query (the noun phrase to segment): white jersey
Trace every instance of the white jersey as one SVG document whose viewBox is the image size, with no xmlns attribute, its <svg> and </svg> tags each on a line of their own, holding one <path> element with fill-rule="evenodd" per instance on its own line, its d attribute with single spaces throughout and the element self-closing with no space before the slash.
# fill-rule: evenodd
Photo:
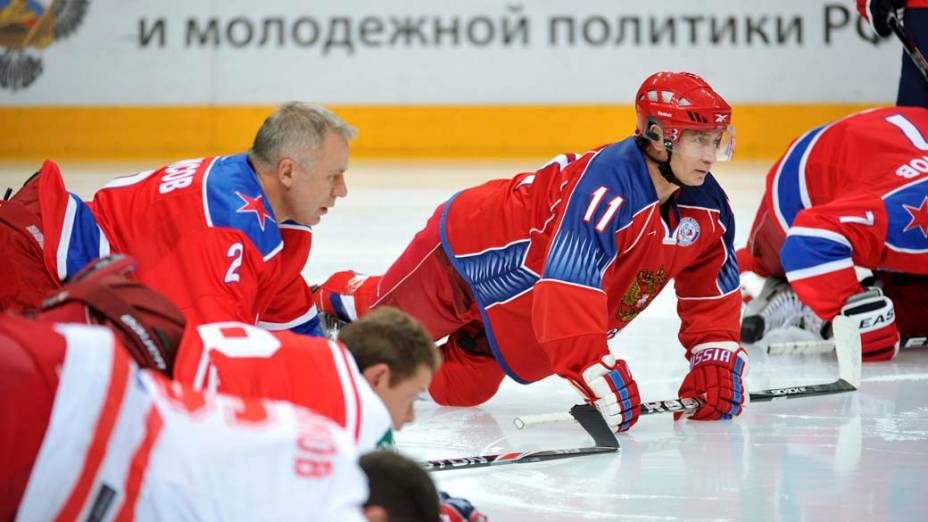
<svg viewBox="0 0 928 522">
<path fill-rule="evenodd" d="M 244 400 L 229 396 L 204 394 L 146 370 L 139 370 L 105 327 L 57 325 L 68 345 L 49 424 L 16 517 L 20 521 L 79 520 L 100 521 L 219 521 L 362 521 L 361 507 L 367 497 L 367 487 L 352 438 L 330 420 L 284 402 Z"/>
<path fill-rule="evenodd" d="M 200 325 L 186 331 L 179 350 L 203 354 L 191 380 L 175 373 L 175 379 L 190 384 L 197 389 L 216 391 L 236 396 L 283 400 L 309 409 L 335 422 L 353 436 L 361 453 L 373 450 L 390 434 L 391 417 L 383 401 L 371 387 L 358 368 L 354 358 L 340 343 L 323 338 L 301 335 L 286 331 L 274 332 L 239 322 L 224 322 Z"/>
</svg>

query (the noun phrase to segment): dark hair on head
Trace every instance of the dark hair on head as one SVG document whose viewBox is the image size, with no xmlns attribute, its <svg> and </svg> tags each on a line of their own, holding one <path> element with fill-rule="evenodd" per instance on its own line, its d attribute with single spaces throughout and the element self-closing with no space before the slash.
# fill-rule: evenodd
<svg viewBox="0 0 928 522">
<path fill-rule="evenodd" d="M 369 497 L 364 506 L 380 506 L 386 510 L 389 522 L 437 522 L 440 518 L 440 503 L 436 488 L 427 472 L 415 462 L 394 452 L 385 450 L 379 450 L 363 455 L 360 459 L 360 465 L 367 476 L 369 487 Z"/>
<path fill-rule="evenodd" d="M 375 364 L 384 363 L 390 368 L 390 386 L 413 377 L 421 366 L 429 368 L 433 373 L 437 371 L 440 361 L 440 357 L 431 337 L 420 322 L 398 309 L 390 307 L 379 307 L 356 321 L 345 326 L 339 332 L 338 339 L 352 353 L 358 366 L 361 371 Z"/>
</svg>

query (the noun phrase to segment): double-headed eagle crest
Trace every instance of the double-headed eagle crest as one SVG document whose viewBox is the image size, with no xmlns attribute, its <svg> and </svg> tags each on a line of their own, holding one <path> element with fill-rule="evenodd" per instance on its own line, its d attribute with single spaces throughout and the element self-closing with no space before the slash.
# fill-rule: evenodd
<svg viewBox="0 0 928 522">
<path fill-rule="evenodd" d="M 57 41 L 70 35 L 77 29 L 85 15 L 90 0 L 52 0 L 47 6 L 36 0 L 0 0 L 0 62 L 0 88 L 18 90 L 26 88 L 33 83 L 43 70 L 40 52 Z"/>
</svg>

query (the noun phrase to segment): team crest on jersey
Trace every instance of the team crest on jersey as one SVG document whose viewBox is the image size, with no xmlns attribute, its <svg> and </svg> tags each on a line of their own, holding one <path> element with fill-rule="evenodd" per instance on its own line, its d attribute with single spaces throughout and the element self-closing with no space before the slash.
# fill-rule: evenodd
<svg viewBox="0 0 928 522">
<path fill-rule="evenodd" d="M 90 0 L 57 0 L 44 2 L 36 0 L 0 0 L 0 46 L 6 50 L 0 57 L 0 88 L 9 89 L 15 91 L 29 87 L 43 71 L 43 66 L 40 53 L 57 41 L 72 34 L 82 22 Z"/>
<path fill-rule="evenodd" d="M 616 318 L 626 323 L 632 320 L 646 308 L 663 287 L 668 279 L 664 267 L 660 266 L 656 272 L 640 271 L 620 301 Z"/>
<path fill-rule="evenodd" d="M 883 196 L 888 219 L 886 243 L 888 247 L 898 252 L 921 253 L 928 251 L 928 195 L 928 177 L 908 184 Z"/>
<path fill-rule="evenodd" d="M 911 217 L 911 219 L 902 232 L 907 232 L 910 230 L 917 229 L 926 238 L 928 238 L 928 195 L 922 201 L 918 207 L 911 206 L 903 204 L 903 207 Z"/>
<path fill-rule="evenodd" d="M 694 243 L 697 239 L 700 233 L 700 228 L 698 223 L 693 217 L 684 217 L 677 226 L 676 233 L 676 238 L 678 246 L 688 246 Z"/>
<path fill-rule="evenodd" d="M 235 211 L 238 213 L 254 212 L 259 222 L 259 225 L 262 231 L 265 230 L 265 220 L 269 220 L 273 222 L 274 220 L 270 213 L 266 209 L 263 203 L 263 194 L 252 198 L 239 192 L 235 193 L 245 204 Z"/>
</svg>

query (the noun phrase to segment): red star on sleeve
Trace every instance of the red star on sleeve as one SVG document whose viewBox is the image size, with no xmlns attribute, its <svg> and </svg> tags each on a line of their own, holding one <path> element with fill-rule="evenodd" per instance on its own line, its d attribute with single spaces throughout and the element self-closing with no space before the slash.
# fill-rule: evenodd
<svg viewBox="0 0 928 522">
<path fill-rule="evenodd" d="M 917 228 L 928 238 L 928 197 L 925 197 L 919 207 L 913 207 L 903 204 L 904 209 L 912 216 L 912 220 L 907 225 L 903 231 L 904 232 Z"/>
<path fill-rule="evenodd" d="M 274 220 L 264 206 L 263 201 L 263 195 L 258 195 L 255 199 L 238 192 L 235 193 L 246 203 L 235 212 L 239 213 L 254 212 L 259 222 L 260 227 L 262 231 L 265 229 L 265 219 Z"/>
</svg>

